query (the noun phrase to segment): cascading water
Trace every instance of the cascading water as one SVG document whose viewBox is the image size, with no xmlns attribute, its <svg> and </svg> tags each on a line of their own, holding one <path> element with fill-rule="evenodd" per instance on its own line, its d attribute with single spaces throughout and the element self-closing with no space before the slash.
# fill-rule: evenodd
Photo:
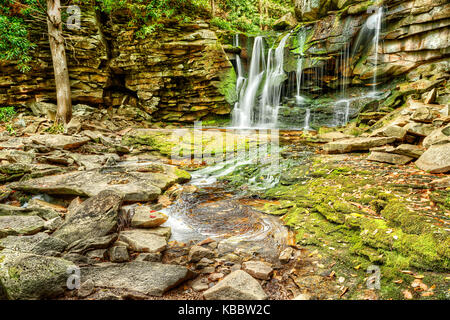
<svg viewBox="0 0 450 320">
<path fill-rule="evenodd" d="M 236 54 L 236 59 L 237 77 L 236 90 L 239 97 L 239 95 L 240 91 L 246 79 L 245 79 L 243 71 L 243 67 L 241 59 L 239 54 Z M 239 47 L 239 34 L 236 34 L 233 40 L 233 44 L 235 47 Z"/>
<path fill-rule="evenodd" d="M 253 123 L 255 102 L 257 91 L 262 80 L 266 63 L 265 62 L 264 47 L 263 38 L 259 36 L 255 38 L 252 53 L 250 68 L 248 74 L 248 79 L 243 80 L 242 88 L 240 89 L 239 100 L 236 104 L 232 114 L 233 124 L 234 127 L 239 127 L 243 128 L 250 127 Z"/>
<path fill-rule="evenodd" d="M 303 55 L 304 47 L 306 40 L 306 32 L 305 32 L 301 29 L 298 34 L 298 41 L 299 47 L 298 49 L 300 54 L 298 58 L 297 64 L 296 75 L 296 98 L 297 102 L 301 102 L 305 99 L 300 95 L 301 85 L 301 81 L 303 69 L 303 62 L 304 58 Z"/>
<path fill-rule="evenodd" d="M 310 120 L 311 114 L 310 108 L 307 108 L 306 111 L 305 119 L 304 124 L 304 128 L 302 129 L 306 130 L 310 130 L 311 129 L 309 125 L 310 124 Z"/>
<path fill-rule="evenodd" d="M 269 51 L 266 73 L 266 80 L 263 89 L 258 125 L 261 126 L 273 127 L 276 125 L 278 116 L 278 110 L 280 106 L 282 84 L 287 77 L 283 69 L 284 61 L 284 54 L 285 46 L 290 34 L 283 37 L 278 46 L 275 50 L 271 49 Z"/>
<path fill-rule="evenodd" d="M 374 43 L 375 49 L 374 56 L 375 60 L 374 63 L 375 67 L 373 77 L 373 93 L 375 96 L 376 92 L 377 79 L 378 57 L 380 37 L 380 33 L 382 25 L 383 13 L 383 7 L 379 7 L 377 11 L 373 16 L 374 16 L 372 23 L 372 25 L 375 29 Z"/>
</svg>

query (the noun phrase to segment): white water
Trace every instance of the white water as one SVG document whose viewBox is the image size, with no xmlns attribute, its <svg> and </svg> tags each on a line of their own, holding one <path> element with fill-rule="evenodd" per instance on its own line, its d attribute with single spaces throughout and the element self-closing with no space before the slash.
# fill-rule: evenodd
<svg viewBox="0 0 450 320">
<path fill-rule="evenodd" d="M 260 111 L 258 125 L 261 126 L 276 127 L 278 115 L 278 110 L 280 106 L 282 85 L 284 80 L 287 78 L 283 68 L 284 62 L 284 54 L 286 43 L 290 35 L 288 34 L 283 37 L 278 46 L 275 50 L 271 49 L 269 51 L 266 73 L 266 80 L 264 85 L 260 108 Z"/>
<path fill-rule="evenodd" d="M 232 114 L 233 126 L 241 128 L 251 127 L 254 116 L 254 110 L 257 91 L 263 77 L 265 66 L 264 45 L 263 38 L 260 36 L 255 38 L 253 47 L 250 67 L 248 77 L 248 79 L 244 80 L 239 96 L 239 100 L 236 104 Z"/>
<path fill-rule="evenodd" d="M 306 111 L 304 126 L 304 130 L 311 130 L 310 125 L 310 121 L 311 113 L 309 108 L 307 108 Z"/>
<path fill-rule="evenodd" d="M 303 63 L 304 59 L 303 55 L 304 47 L 306 40 L 306 32 L 303 32 L 303 29 L 299 31 L 298 35 L 298 39 L 299 49 L 300 55 L 297 62 L 296 77 L 296 96 L 297 102 L 301 102 L 305 99 L 300 95 L 301 85 L 301 81 L 303 69 Z"/>
<path fill-rule="evenodd" d="M 375 67 L 373 77 L 373 93 L 377 92 L 376 91 L 377 78 L 378 58 L 379 47 L 381 26 L 382 25 L 383 11 L 383 7 L 380 7 L 377 12 L 373 15 L 375 21 L 371 22 L 375 25 L 375 35 L 373 41 L 374 41 L 375 49 Z"/>
<path fill-rule="evenodd" d="M 239 54 L 237 54 L 236 57 L 236 64 L 238 76 L 237 79 L 236 87 L 236 91 L 239 97 L 239 95 L 241 90 L 246 79 L 245 79 L 243 71 L 243 67 L 241 59 Z M 233 45 L 236 47 L 239 47 L 239 36 L 240 35 L 236 34 L 233 41 Z"/>
</svg>

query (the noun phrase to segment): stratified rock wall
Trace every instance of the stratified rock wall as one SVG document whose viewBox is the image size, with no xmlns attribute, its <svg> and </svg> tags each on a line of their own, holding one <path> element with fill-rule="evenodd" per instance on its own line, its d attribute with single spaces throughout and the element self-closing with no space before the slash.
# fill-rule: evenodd
<svg viewBox="0 0 450 320">
<path fill-rule="evenodd" d="M 103 17 L 91 8 L 82 6 L 81 30 L 66 30 L 68 35 L 66 45 L 73 98 L 73 102 L 105 107 L 113 107 L 118 115 L 139 120 L 192 122 L 208 115 L 226 114 L 230 113 L 230 101 L 235 79 L 234 70 L 216 36 L 207 23 L 200 21 L 184 24 L 168 23 L 165 27 L 144 39 L 136 38 L 135 29 L 130 28 L 128 15 Z M 32 38 L 37 45 L 33 54 L 32 69 L 28 74 L 19 72 L 14 63 L 0 63 L 0 105 L 22 105 L 37 101 L 55 102 L 56 98 L 51 59 L 45 24 L 36 24 L 32 32 Z"/>
</svg>

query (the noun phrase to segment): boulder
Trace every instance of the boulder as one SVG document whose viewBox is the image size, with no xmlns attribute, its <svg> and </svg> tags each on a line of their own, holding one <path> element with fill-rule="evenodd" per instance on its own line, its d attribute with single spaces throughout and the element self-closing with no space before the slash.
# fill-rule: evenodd
<svg viewBox="0 0 450 320">
<path fill-rule="evenodd" d="M 432 173 L 445 173 L 450 171 L 450 142 L 445 144 L 441 144 L 433 145 L 426 151 L 423 154 L 415 163 L 419 169 Z"/>
<path fill-rule="evenodd" d="M 40 145 L 44 145 L 49 148 L 54 149 L 62 149 L 66 150 L 75 149 L 85 144 L 91 140 L 87 137 L 79 136 L 81 137 L 74 136 L 70 136 L 54 134 L 46 134 L 44 135 L 35 135 L 30 138 L 32 142 Z"/>
<path fill-rule="evenodd" d="M 170 265 L 154 262 L 133 261 L 133 262 L 114 264 L 108 263 L 102 264 L 92 267 L 82 268 L 81 273 L 85 281 L 90 280 L 94 282 L 96 287 L 112 289 L 122 289 L 154 296 L 162 296 L 163 293 L 172 288 L 177 286 L 185 281 L 193 278 L 195 274 L 185 267 L 177 265 Z"/>
<path fill-rule="evenodd" d="M 282 30 L 291 29 L 295 28 L 298 23 L 297 20 L 294 15 L 290 12 L 288 13 L 276 21 L 274 22 L 273 26 L 274 30 Z"/>
<path fill-rule="evenodd" d="M 119 240 L 127 244 L 131 251 L 140 252 L 158 253 L 165 250 L 167 245 L 166 238 L 155 234 L 146 230 L 128 230 L 120 232 Z"/>
<path fill-rule="evenodd" d="M 431 123 L 433 119 L 434 119 L 439 116 L 438 112 L 436 112 L 431 108 L 427 107 L 423 107 L 417 108 L 414 112 L 411 117 L 411 119 L 417 122 L 420 122 Z"/>
<path fill-rule="evenodd" d="M 173 166 L 156 164 L 155 165 L 99 168 L 86 171 L 71 172 L 65 174 L 33 179 L 22 182 L 11 183 L 9 187 L 14 190 L 23 191 L 37 194 L 74 195 L 92 197 L 97 195 L 104 190 L 112 190 L 119 194 L 123 195 L 125 201 L 151 201 L 156 199 L 161 193 L 175 183 L 189 181 L 188 177 L 184 175 L 185 171 L 180 170 Z"/>
<path fill-rule="evenodd" d="M 112 246 L 108 251 L 108 252 L 110 259 L 111 262 L 124 262 L 129 261 L 130 257 L 129 256 L 128 251 L 126 246 Z"/>
<path fill-rule="evenodd" d="M 449 143 L 450 141 L 450 125 L 448 125 L 442 128 L 439 128 L 430 133 L 423 141 L 423 145 L 425 148 L 429 148 L 431 146 L 435 144 L 440 144 Z"/>
<path fill-rule="evenodd" d="M 68 270 L 76 267 L 73 263 L 63 259 L 7 250 L 0 251 L 0 299 L 23 300 L 53 298 L 63 293 L 68 279 Z"/>
<path fill-rule="evenodd" d="M 398 140 L 402 140 L 405 138 L 407 131 L 404 127 L 397 126 L 397 125 L 392 124 L 387 126 L 386 126 L 374 131 L 371 135 L 371 137 L 394 137 Z"/>
<path fill-rule="evenodd" d="M 110 247 L 118 238 L 118 233 L 114 233 L 105 236 L 89 238 L 87 239 L 80 239 L 71 243 L 67 248 L 67 252 L 76 253 L 84 254 L 89 251 L 101 249 L 106 249 Z"/>
<path fill-rule="evenodd" d="M 411 122 L 404 127 L 407 131 L 407 133 L 412 134 L 418 136 L 425 137 L 432 133 L 435 128 L 433 125 L 429 124 L 413 122 Z"/>
<path fill-rule="evenodd" d="M 46 220 L 50 220 L 59 217 L 59 213 L 54 210 L 50 208 L 45 208 L 32 205 L 28 205 L 27 207 L 18 207 L 4 204 L 0 204 L 0 216 L 10 215 L 11 216 L 37 216 Z"/>
<path fill-rule="evenodd" d="M 157 227 L 164 223 L 168 220 L 168 217 L 164 214 L 156 211 L 147 206 L 138 206 L 134 208 L 134 214 L 131 220 L 131 226 L 137 228 L 152 228 Z"/>
<path fill-rule="evenodd" d="M 389 153 L 381 152 L 371 152 L 371 153 L 366 159 L 370 161 L 374 161 L 401 165 L 405 164 L 413 160 L 413 159 L 414 158 L 403 155 Z"/>
<path fill-rule="evenodd" d="M 322 146 L 325 152 L 330 153 L 346 153 L 356 151 L 366 151 L 373 147 L 382 146 L 393 142 L 397 139 L 394 137 L 363 137 L 361 138 L 354 138 L 341 140 L 328 143 Z"/>
<path fill-rule="evenodd" d="M 421 147 L 416 145 L 406 144 L 401 144 L 392 151 L 392 153 L 393 153 L 406 156 L 417 159 L 418 158 L 423 154 L 425 150 Z"/>
<path fill-rule="evenodd" d="M 115 192 L 106 190 L 101 192 L 96 196 L 90 198 L 77 207 L 75 211 L 69 215 L 63 225 L 54 232 L 53 236 L 63 240 L 70 244 L 79 240 L 86 240 L 92 238 L 105 236 L 116 231 L 119 220 L 119 208 L 122 202 L 122 197 Z"/>
<path fill-rule="evenodd" d="M 0 239 L 10 235 L 32 235 L 37 233 L 44 229 L 44 225 L 45 221 L 37 216 L 0 216 Z"/>
<path fill-rule="evenodd" d="M 231 273 L 211 288 L 204 292 L 204 298 L 207 300 L 264 300 L 268 298 L 258 281 L 256 280 L 243 270 L 238 270 Z"/>
<path fill-rule="evenodd" d="M 247 261 L 242 264 L 242 269 L 255 278 L 263 280 L 269 280 L 273 271 L 273 269 L 270 264 L 260 261 Z"/>
</svg>

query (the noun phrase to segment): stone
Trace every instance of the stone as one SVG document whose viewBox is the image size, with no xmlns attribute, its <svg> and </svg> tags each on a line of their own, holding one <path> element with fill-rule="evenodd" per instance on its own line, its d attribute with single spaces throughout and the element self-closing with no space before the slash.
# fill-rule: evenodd
<svg viewBox="0 0 450 320">
<path fill-rule="evenodd" d="M 197 262 L 201 260 L 202 258 L 206 258 L 211 259 L 215 257 L 215 253 L 211 250 L 200 246 L 192 246 L 192 247 L 189 252 L 188 259 L 189 261 L 193 262 Z"/>
<path fill-rule="evenodd" d="M 204 292 L 203 296 L 207 300 L 266 300 L 267 296 L 259 283 L 247 273 L 241 270 L 238 270 L 231 273 L 211 288 Z"/>
<path fill-rule="evenodd" d="M 370 161 L 382 162 L 387 163 L 401 165 L 405 164 L 413 160 L 413 159 L 414 158 L 403 155 L 389 153 L 381 152 L 371 152 L 371 153 L 366 159 Z"/>
<path fill-rule="evenodd" d="M 111 262 L 124 262 L 129 261 L 130 257 L 129 256 L 128 251 L 126 246 L 112 246 L 108 251 L 108 252 L 110 259 Z"/>
<path fill-rule="evenodd" d="M 366 151 L 371 148 L 385 145 L 393 142 L 397 139 L 394 137 L 364 137 L 362 138 L 356 138 L 340 140 L 328 143 L 322 146 L 325 152 L 330 153 L 346 153 L 356 151 Z"/>
<path fill-rule="evenodd" d="M 208 276 L 208 280 L 212 282 L 215 282 L 221 279 L 225 276 L 223 273 L 219 272 L 214 272 L 216 273 L 212 273 Z"/>
<path fill-rule="evenodd" d="M 433 145 L 426 151 L 423 154 L 415 163 L 419 169 L 432 173 L 445 173 L 450 171 L 450 142 L 445 144 L 439 144 Z"/>
<path fill-rule="evenodd" d="M 433 125 L 429 124 L 412 122 L 406 125 L 405 128 L 409 134 L 413 134 L 413 135 L 425 137 L 432 133 L 435 128 Z"/>
<path fill-rule="evenodd" d="M 397 126 L 397 125 L 392 124 L 387 126 L 386 126 L 374 131 L 370 136 L 373 137 L 379 136 L 384 137 L 394 137 L 398 140 L 402 140 L 405 138 L 407 131 L 404 127 Z"/>
<path fill-rule="evenodd" d="M 168 217 L 164 214 L 156 211 L 147 206 L 138 206 L 134 208 L 134 214 L 131 220 L 131 226 L 137 228 L 152 228 L 157 227 L 164 223 L 168 220 Z"/>
<path fill-rule="evenodd" d="M 147 231 L 148 230 L 128 230 L 126 231 L 122 231 L 119 236 L 119 240 L 124 242 L 128 244 L 131 251 L 138 252 L 142 252 L 157 253 L 161 252 L 165 250 L 167 246 L 167 240 L 163 237 Z"/>
<path fill-rule="evenodd" d="M 49 148 L 54 149 L 61 149 L 68 150 L 75 149 L 89 142 L 90 140 L 89 138 L 83 137 L 70 136 L 54 134 L 45 134 L 43 135 L 35 135 L 30 138 L 32 142 L 40 145 L 44 145 Z"/>
<path fill-rule="evenodd" d="M 247 261 L 242 264 L 242 269 L 255 278 L 263 280 L 269 280 L 273 271 L 273 269 L 270 264 L 260 261 Z"/>
<path fill-rule="evenodd" d="M 83 254 L 89 251 L 97 249 L 105 249 L 110 247 L 116 241 L 118 237 L 117 232 L 112 234 L 100 237 L 96 237 L 85 239 L 81 239 L 73 242 L 67 247 L 67 251 L 74 253 L 79 253 Z"/>
<path fill-rule="evenodd" d="M 209 288 L 208 281 L 206 278 L 199 278 L 193 281 L 191 286 L 194 291 L 198 292 L 207 290 Z"/>
<path fill-rule="evenodd" d="M 334 141 L 351 138 L 351 136 L 338 131 L 332 131 L 334 132 L 323 133 L 318 135 L 317 137 L 321 140 L 323 140 L 329 142 Z"/>
<path fill-rule="evenodd" d="M 288 263 L 291 259 L 294 252 L 293 248 L 289 247 L 288 247 L 282 251 L 279 256 L 279 259 L 281 263 Z"/>
<path fill-rule="evenodd" d="M 101 192 L 97 195 L 85 201 L 79 206 L 66 219 L 63 225 L 54 232 L 53 236 L 63 240 L 70 244 L 79 240 L 86 240 L 92 238 L 105 236 L 114 232 L 117 230 L 119 219 L 119 208 L 122 202 L 122 197 L 115 192 L 106 190 Z"/>
<path fill-rule="evenodd" d="M 193 278 L 195 274 L 185 267 L 176 265 L 170 265 L 154 262 L 133 261 L 126 263 L 106 263 L 91 267 L 84 268 L 80 271 L 84 279 L 93 281 L 96 287 L 111 289 L 122 289 L 141 293 L 153 296 L 160 296 L 168 290 L 177 286 L 185 281 Z"/>
<path fill-rule="evenodd" d="M 436 129 L 429 134 L 423 141 L 422 145 L 426 148 L 430 148 L 429 147 L 435 144 L 440 144 L 449 143 L 450 141 L 450 125 L 440 128 Z"/>
<path fill-rule="evenodd" d="M 416 145 L 408 144 L 401 144 L 392 151 L 393 153 L 410 157 L 416 159 L 420 157 L 424 152 L 425 150 L 421 147 Z"/>
<path fill-rule="evenodd" d="M 95 287 L 95 283 L 91 280 L 86 280 L 88 281 L 85 281 L 81 284 L 79 290 L 78 288 L 77 294 L 79 298 L 85 298 L 92 294 L 94 291 Z"/>
<path fill-rule="evenodd" d="M 291 300 L 311 300 L 311 299 L 310 295 L 306 294 L 300 294 L 298 295 Z"/>
<path fill-rule="evenodd" d="M 171 236 L 171 228 L 169 227 L 160 227 L 162 226 L 154 228 L 148 229 L 146 229 L 147 233 L 149 233 L 163 237 L 164 237 L 168 242 Z"/>
<path fill-rule="evenodd" d="M 23 207 L 18 207 L 4 204 L 0 204 L 0 216 L 6 215 L 15 216 L 37 216 L 45 220 L 49 220 L 54 218 L 59 217 L 59 214 L 55 211 L 51 209 L 38 207 L 34 206 L 29 206 L 25 208 Z"/>
<path fill-rule="evenodd" d="M 282 30 L 291 29 L 295 28 L 298 23 L 297 20 L 294 15 L 290 12 L 289 12 L 282 17 L 276 21 L 274 22 L 273 26 L 274 30 Z"/>
<path fill-rule="evenodd" d="M 122 195 L 125 201 L 142 202 L 156 200 L 161 193 L 172 185 L 181 181 L 186 181 L 185 171 L 180 170 L 173 166 L 158 164 L 143 166 L 129 166 L 123 167 L 119 166 L 81 171 L 28 180 L 21 182 L 12 183 L 9 185 L 11 189 L 35 194 L 66 195 L 93 197 L 106 190 L 110 190 Z"/>
<path fill-rule="evenodd" d="M 56 252 L 59 253 L 63 252 L 67 245 L 67 243 L 59 239 L 52 237 L 45 233 L 39 233 L 29 236 L 9 236 L 0 240 L 0 250 L 6 249 L 14 251 L 27 252 L 42 255 L 46 255 L 50 252 L 52 253 Z"/>
<path fill-rule="evenodd" d="M 37 233 L 44 229 L 44 225 L 45 221 L 41 218 L 37 216 L 0 216 L 0 239 L 10 235 L 32 235 Z"/>
<path fill-rule="evenodd" d="M 53 232 L 61 226 L 64 222 L 64 220 L 60 217 L 56 217 L 50 220 L 46 221 L 45 220 L 44 227 L 45 229 L 51 231 L 49 232 Z"/>
<path fill-rule="evenodd" d="M 420 122 L 431 123 L 433 119 L 434 119 L 438 116 L 437 112 L 433 112 L 432 108 L 426 107 L 419 107 L 421 108 L 417 108 L 411 116 L 411 119 L 417 122 Z"/>
<path fill-rule="evenodd" d="M 107 252 L 109 251 L 106 249 L 96 249 L 89 251 L 85 254 L 88 258 L 95 259 L 101 259 L 99 260 L 107 259 L 108 255 Z"/>
<path fill-rule="evenodd" d="M 56 297 L 64 292 L 68 277 L 68 270 L 72 270 L 77 267 L 71 262 L 60 258 L 49 257 L 16 251 L 4 250 L 0 252 L 0 299 L 21 300 L 28 300 L 52 298 Z"/>
<path fill-rule="evenodd" d="M 210 265 L 214 263 L 214 261 L 210 259 L 206 258 L 202 258 L 197 264 L 197 268 L 202 268 Z"/>
<path fill-rule="evenodd" d="M 426 104 L 430 104 L 435 102 L 437 94 L 437 90 L 438 89 L 434 88 L 432 90 L 424 94 L 425 98 L 424 99 L 424 103 Z"/>
<path fill-rule="evenodd" d="M 140 253 L 138 257 L 137 256 L 136 261 L 141 261 L 156 262 L 160 262 L 162 258 L 161 253 Z"/>
</svg>

